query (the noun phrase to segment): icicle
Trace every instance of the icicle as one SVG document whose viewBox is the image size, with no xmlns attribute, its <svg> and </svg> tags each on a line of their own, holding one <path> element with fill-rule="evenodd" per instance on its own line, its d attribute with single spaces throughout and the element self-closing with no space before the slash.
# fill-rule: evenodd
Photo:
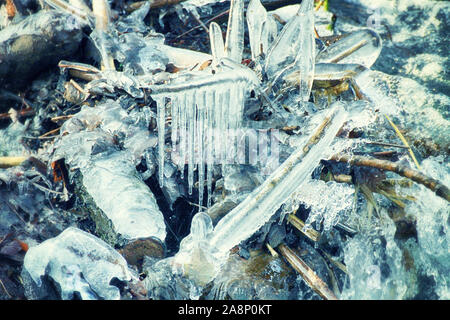
<svg viewBox="0 0 450 320">
<path fill-rule="evenodd" d="M 238 63 L 242 62 L 242 57 L 244 46 L 244 0 L 231 0 L 229 18 L 227 28 L 226 40 L 225 45 L 225 56 Z"/>
<path fill-rule="evenodd" d="M 206 160 L 207 170 L 206 174 L 207 184 L 207 205 L 208 209 L 211 205 L 212 195 L 212 172 L 213 164 L 214 138 L 213 134 L 214 130 L 214 120 L 213 116 L 214 116 L 213 108 L 215 107 L 216 97 L 217 93 L 214 91 L 207 91 L 207 128 L 208 132 L 206 142 L 207 140 L 207 156 Z"/>
<path fill-rule="evenodd" d="M 199 100 L 200 104 L 197 105 L 198 111 L 198 120 L 197 124 L 198 140 L 197 144 L 198 152 L 198 156 L 197 160 L 198 166 L 199 196 L 199 206 L 203 205 L 204 180 L 205 166 L 204 159 L 204 137 L 206 136 L 205 127 L 205 122 L 207 106 L 206 91 L 202 90 L 200 94 L 200 98 Z"/>
<path fill-rule="evenodd" d="M 184 170 L 186 162 L 187 140 L 187 114 L 186 110 L 190 107 L 188 107 L 186 99 L 179 99 L 178 102 L 179 103 L 180 117 L 181 124 L 180 127 L 180 163 L 179 168 L 181 172 L 181 177 L 183 180 L 184 176 Z"/>
<path fill-rule="evenodd" d="M 314 24 L 313 0 L 304 0 L 299 10 L 293 18 L 285 25 L 272 46 L 269 50 L 265 65 L 265 69 L 269 77 L 270 78 L 274 78 L 275 74 L 290 64 L 297 60 L 300 67 L 304 67 L 297 56 L 303 56 L 306 65 L 306 61 L 313 59 L 314 55 L 314 34 L 313 30 Z"/>
<path fill-rule="evenodd" d="M 266 10 L 259 0 L 251 0 L 247 8 L 247 22 L 249 33 L 250 44 L 252 56 L 252 60 L 256 60 L 257 57 L 261 55 L 262 37 L 262 28 L 267 18 L 267 12 Z"/>
<path fill-rule="evenodd" d="M 171 123 L 172 128 L 171 132 L 172 150 L 173 153 L 179 154 L 179 145 L 177 144 L 179 131 L 179 117 L 178 112 L 179 108 L 177 98 L 172 96 L 171 101 L 171 109 L 172 125 Z M 180 158 L 178 157 L 177 161 Z"/>
<path fill-rule="evenodd" d="M 159 168 L 159 184 L 161 188 L 163 186 L 164 178 L 164 157 L 165 135 L 165 98 L 160 98 L 156 100 L 157 106 L 157 117 L 158 139 L 158 146 Z"/>
<path fill-rule="evenodd" d="M 333 108 L 331 117 L 333 118 L 326 129 L 321 140 L 315 145 L 308 150 L 304 151 L 302 147 L 298 149 L 274 172 L 273 172 L 265 182 L 255 190 L 242 202 L 222 219 L 218 223 L 215 227 L 209 242 L 213 251 L 216 251 L 217 258 L 226 258 L 230 249 L 255 233 L 263 224 L 267 222 L 278 209 L 304 182 L 309 180 L 312 172 L 320 160 L 328 150 L 328 148 L 347 117 L 347 113 L 340 104 L 337 107 Z"/>
<path fill-rule="evenodd" d="M 222 97 L 221 111 L 222 115 L 221 117 L 220 128 L 218 134 L 223 134 L 224 140 L 221 146 L 222 150 L 221 149 L 222 169 L 227 163 L 228 153 L 230 140 L 229 129 L 229 119 L 230 110 L 228 110 L 228 106 L 230 106 L 230 100 L 235 94 L 233 85 L 230 85 L 230 89 L 229 94 L 224 93 Z"/>
<path fill-rule="evenodd" d="M 210 37 L 211 51 L 213 58 L 214 61 L 218 61 L 225 56 L 223 37 L 222 32 L 220 27 L 217 23 L 213 22 L 212 22 L 209 29 L 210 33 L 209 32 Z"/>
<path fill-rule="evenodd" d="M 195 156 L 194 158 L 195 147 L 194 142 L 195 138 L 194 134 L 195 134 L 194 128 L 196 117 L 196 109 L 195 96 L 190 92 L 186 94 L 187 118 L 187 122 L 188 130 L 187 134 L 188 146 L 187 152 L 188 166 L 188 192 L 190 196 L 192 193 L 194 174 L 194 170 L 195 162 L 194 163 Z"/>
</svg>

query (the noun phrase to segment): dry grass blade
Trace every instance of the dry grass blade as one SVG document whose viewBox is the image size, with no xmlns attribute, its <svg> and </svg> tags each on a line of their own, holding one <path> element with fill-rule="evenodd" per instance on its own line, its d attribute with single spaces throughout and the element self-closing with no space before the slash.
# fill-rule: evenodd
<svg viewBox="0 0 450 320">
<path fill-rule="evenodd" d="M 108 2 L 105 0 L 92 0 L 92 10 L 95 17 L 95 24 L 96 28 L 100 31 L 107 32 L 110 20 L 110 10 Z M 113 59 L 104 48 L 99 48 L 102 53 L 102 70 L 115 70 L 114 61 Z"/>
<path fill-rule="evenodd" d="M 414 162 L 416 166 L 419 170 L 421 169 L 419 164 L 412 150 L 407 141 L 402 134 L 398 128 L 390 119 L 386 114 L 385 116 L 386 118 L 390 124 L 394 129 L 396 133 L 399 137 L 405 146 L 406 148 L 407 146 L 410 155 Z"/>
<path fill-rule="evenodd" d="M 308 285 L 318 294 L 325 300 L 339 300 L 332 291 L 322 279 L 300 258 L 293 252 L 290 248 L 283 244 L 281 244 L 278 248 L 283 256 L 296 271 L 300 273 L 300 274 Z"/>
</svg>

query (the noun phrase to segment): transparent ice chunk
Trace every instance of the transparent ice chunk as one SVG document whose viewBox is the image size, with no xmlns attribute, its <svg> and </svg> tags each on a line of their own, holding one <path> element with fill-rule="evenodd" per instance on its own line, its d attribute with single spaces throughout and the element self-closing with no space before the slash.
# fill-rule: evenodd
<svg viewBox="0 0 450 320">
<path fill-rule="evenodd" d="M 251 0 L 248 6 L 247 11 L 247 23 L 249 32 L 250 46 L 252 54 L 252 59 L 254 60 L 262 54 L 261 50 L 263 46 L 262 39 L 262 31 L 263 25 L 267 18 L 267 12 L 265 8 L 261 4 L 260 0 Z"/>
<path fill-rule="evenodd" d="M 112 223 L 112 228 L 122 237 L 127 240 L 132 240 L 154 236 L 164 242 L 166 234 L 166 228 L 163 216 L 157 204 L 154 196 L 148 187 L 139 177 L 135 167 L 133 164 L 131 155 L 127 152 L 116 152 L 107 156 L 92 160 L 92 162 L 85 167 L 80 168 L 83 178 L 83 185 L 96 204 L 103 212 Z"/>
<path fill-rule="evenodd" d="M 79 293 L 82 299 L 90 300 L 95 299 L 118 300 L 120 296 L 119 288 L 110 284 L 111 280 L 116 278 L 122 281 L 128 281 L 132 279 L 126 261 L 119 253 L 103 241 L 92 235 L 71 226 L 56 237 L 45 241 L 37 246 L 29 248 L 24 258 L 24 271 L 28 272 L 38 288 L 42 286 L 42 278 L 46 275 L 52 279 L 60 290 L 61 298 L 65 300 L 73 299 L 75 292 Z"/>
</svg>

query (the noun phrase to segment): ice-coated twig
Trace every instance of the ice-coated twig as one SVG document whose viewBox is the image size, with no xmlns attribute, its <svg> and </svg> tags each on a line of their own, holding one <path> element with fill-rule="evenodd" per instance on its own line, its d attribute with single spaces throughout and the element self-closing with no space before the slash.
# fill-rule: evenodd
<svg viewBox="0 0 450 320">
<path fill-rule="evenodd" d="M 242 62 L 242 58 L 244 46 L 244 0 L 231 0 L 229 18 L 227 28 L 225 47 L 225 55 L 232 60 L 238 63 Z"/>
<path fill-rule="evenodd" d="M 115 70 L 114 62 L 112 57 L 111 57 L 106 49 L 105 44 L 106 40 L 103 34 L 107 32 L 110 20 L 110 10 L 108 2 L 105 0 L 92 0 L 93 13 L 95 17 L 95 27 L 98 33 L 98 48 L 100 52 L 102 59 L 102 70 Z"/>
<path fill-rule="evenodd" d="M 379 56 L 382 48 L 382 40 L 378 33 L 370 29 L 362 29 L 342 36 L 339 40 L 330 45 L 327 49 L 319 53 L 316 58 L 316 61 L 322 63 L 354 63 L 361 64 L 368 68 L 370 68 Z"/>
<path fill-rule="evenodd" d="M 273 172 L 265 182 L 256 189 L 242 202 L 223 218 L 221 219 L 215 227 L 209 243 L 216 250 L 218 255 L 226 255 L 232 247 L 247 239 L 263 225 L 269 220 L 276 211 L 294 192 L 300 188 L 303 183 L 309 179 L 312 172 L 321 158 L 325 155 L 328 147 L 343 124 L 347 116 L 347 112 L 343 110 L 341 105 L 338 105 L 325 120 L 327 126 L 321 139 L 313 146 L 305 149 L 302 147 L 296 150 L 277 170 Z M 313 134 L 311 138 L 316 139 L 318 134 Z M 318 129 L 322 131 L 323 127 Z"/>
</svg>

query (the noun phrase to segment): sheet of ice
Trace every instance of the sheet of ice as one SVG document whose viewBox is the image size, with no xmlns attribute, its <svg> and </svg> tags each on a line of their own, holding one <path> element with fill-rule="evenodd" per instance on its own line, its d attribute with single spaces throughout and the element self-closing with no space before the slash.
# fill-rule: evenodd
<svg viewBox="0 0 450 320">
<path fill-rule="evenodd" d="M 120 292 L 118 288 L 110 284 L 111 280 L 116 278 L 122 281 L 131 280 L 126 261 L 119 253 L 103 241 L 93 235 L 70 226 L 57 237 L 45 241 L 37 246 L 29 248 L 24 259 L 24 267 L 38 287 L 42 287 L 42 277 L 47 274 L 57 285 L 60 290 L 61 297 L 65 300 L 73 299 L 75 291 L 79 293 L 82 299 L 88 300 L 97 299 L 116 300 L 120 299 Z"/>
</svg>

